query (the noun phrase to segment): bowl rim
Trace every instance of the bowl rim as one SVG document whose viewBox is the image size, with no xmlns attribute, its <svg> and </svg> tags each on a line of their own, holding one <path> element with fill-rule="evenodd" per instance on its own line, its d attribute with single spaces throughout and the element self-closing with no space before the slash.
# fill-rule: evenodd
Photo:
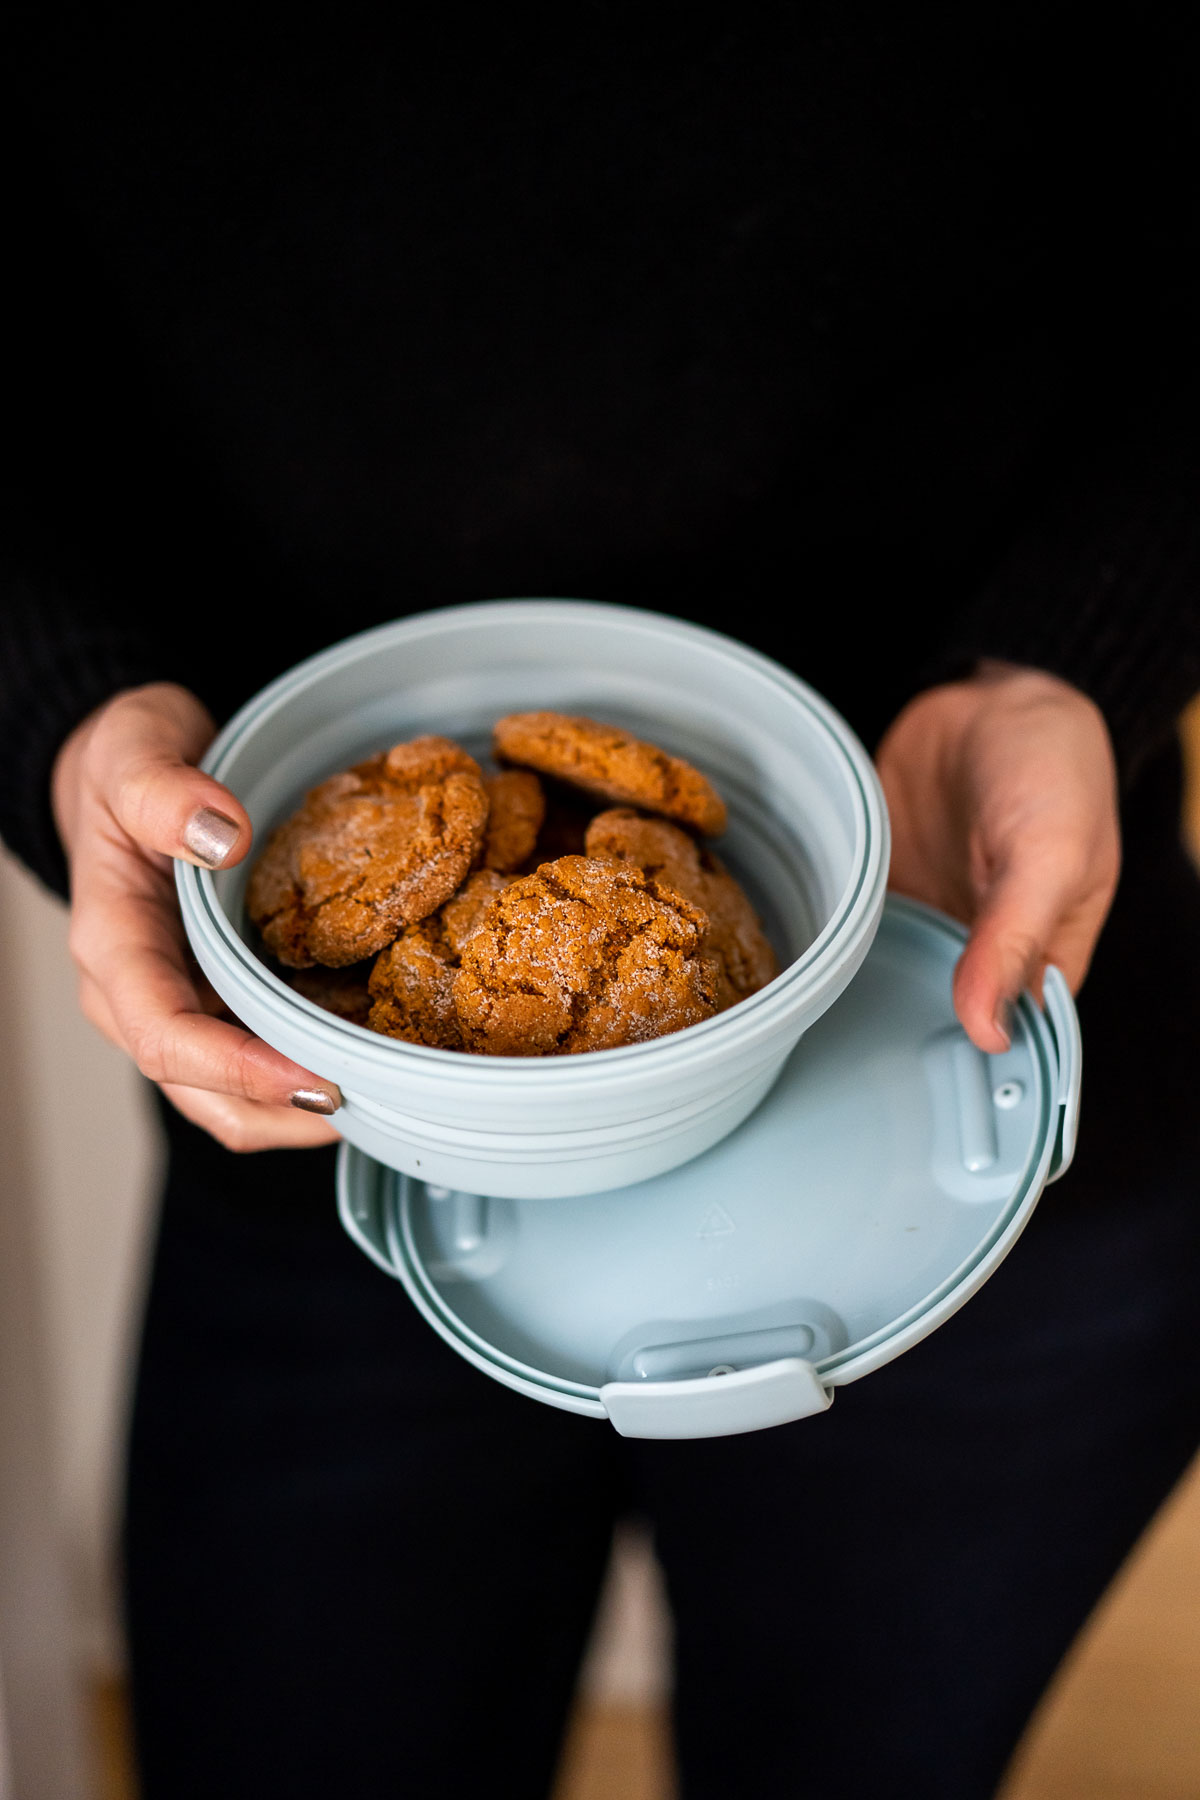
<svg viewBox="0 0 1200 1800">
<path fill-rule="evenodd" d="M 803 709 L 829 745 L 845 774 L 853 811 L 855 870 L 825 926 L 805 951 L 762 989 L 722 1013 L 664 1037 L 563 1057 L 488 1056 L 407 1043 L 337 1017 L 296 993 L 246 946 L 218 899 L 213 872 L 178 859 L 175 880 L 187 931 L 199 930 L 212 953 L 231 963 L 268 1015 L 303 1027 L 312 1040 L 314 1054 L 333 1049 L 377 1070 L 385 1066 L 431 1076 L 466 1069 L 490 1087 L 528 1081 L 532 1071 L 561 1089 L 585 1083 L 602 1071 L 628 1070 L 632 1058 L 644 1074 L 648 1057 L 660 1064 L 719 1046 L 732 1052 L 741 1039 L 770 1031 L 780 1011 L 793 1012 L 795 987 L 802 982 L 815 995 L 875 930 L 887 877 L 890 834 L 886 803 L 873 764 L 853 729 L 827 700 L 780 663 L 718 631 L 651 610 L 605 602 L 548 597 L 472 601 L 410 614 L 341 639 L 283 672 L 244 703 L 214 738 L 199 767 L 219 780 L 249 734 L 331 674 L 404 638 L 473 629 L 484 612 L 495 622 L 525 623 L 553 612 L 561 620 L 608 622 L 645 636 L 685 640 L 738 662 Z"/>
</svg>

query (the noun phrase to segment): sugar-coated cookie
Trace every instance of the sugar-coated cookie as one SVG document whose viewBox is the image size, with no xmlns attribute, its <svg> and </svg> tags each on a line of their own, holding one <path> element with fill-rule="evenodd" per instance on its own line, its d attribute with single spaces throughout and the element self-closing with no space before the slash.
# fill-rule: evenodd
<svg viewBox="0 0 1200 1800">
<path fill-rule="evenodd" d="M 536 774 L 528 770 L 513 768 L 483 778 L 489 804 L 489 813 L 482 853 L 483 867 L 501 872 L 515 871 L 527 862 L 533 853 L 546 813 L 546 800 L 542 785 Z"/>
<path fill-rule="evenodd" d="M 494 744 L 497 760 L 529 768 L 571 783 L 611 803 L 635 806 L 665 816 L 703 834 L 716 835 L 725 829 L 727 816 L 724 802 L 708 780 L 690 764 L 617 727 L 586 718 L 548 711 L 507 714 L 494 727 Z"/>
<path fill-rule="evenodd" d="M 489 869 L 472 874 L 462 888 L 440 911 L 406 928 L 394 942 L 380 953 L 371 972 L 368 999 L 370 1029 L 412 1043 L 459 1051 L 464 1047 L 453 1000 L 453 984 L 463 950 L 494 900 L 508 887 L 510 878 Z"/>
<path fill-rule="evenodd" d="M 662 1036 L 706 1019 L 716 1011 L 720 973 L 716 962 L 703 953 L 707 918 L 683 897 L 627 864 L 568 855 L 514 881 L 496 901 L 464 947 L 451 992 L 465 1048 L 480 1053 L 525 1056 L 609 1049 Z"/>
<path fill-rule="evenodd" d="M 706 949 L 722 966 L 721 1008 L 731 1005 L 764 987 L 779 971 L 777 959 L 749 900 L 739 883 L 712 852 L 671 823 L 624 808 L 601 812 L 590 824 L 585 839 L 587 855 L 627 862 L 679 893 L 709 916 L 710 926 Z"/>
<path fill-rule="evenodd" d="M 311 791 L 298 811 L 272 834 L 249 879 L 246 907 L 272 953 L 288 967 L 345 966 L 381 950 L 407 925 L 428 916 L 453 895 L 466 876 L 483 843 L 489 805 L 477 763 L 446 737 L 427 736 L 399 745 L 325 781 Z"/>
</svg>

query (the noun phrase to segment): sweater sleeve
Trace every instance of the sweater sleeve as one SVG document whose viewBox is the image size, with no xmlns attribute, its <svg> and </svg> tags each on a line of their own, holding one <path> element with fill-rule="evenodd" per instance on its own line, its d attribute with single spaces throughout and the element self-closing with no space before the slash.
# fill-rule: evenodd
<svg viewBox="0 0 1200 1800">
<path fill-rule="evenodd" d="M 140 425 L 129 416 L 130 356 L 105 308 L 97 264 L 44 165 L 18 137 L 19 116 L 0 121 L 3 144 L 24 176 L 13 188 L 5 231 L 12 272 L 5 380 L 5 471 L 0 494 L 0 839 L 59 896 L 68 892 L 67 867 L 52 816 L 49 784 L 56 753 L 75 726 L 113 693 L 158 679 L 188 680 L 165 607 L 149 608 L 144 570 L 135 574 L 136 508 L 146 497 L 130 494 L 127 521 L 110 516 L 109 487 L 95 478 L 110 450 L 114 419 L 131 432 Z M 162 591 L 169 591 L 169 571 L 163 571 Z"/>
<path fill-rule="evenodd" d="M 1043 445 L 1039 478 L 996 548 L 981 581 L 943 637 L 930 675 L 943 680 L 985 656 L 1041 667 L 1069 680 L 1097 702 L 1108 722 L 1126 789 L 1143 763 L 1172 736 L 1179 713 L 1200 688 L 1200 367 L 1195 340 L 1200 288 L 1193 172 L 1200 147 L 1192 80 L 1191 26 L 1177 43 L 1138 40 L 1146 68 L 1130 71 L 1128 117 L 1103 115 L 1093 137 L 1072 147 L 1076 179 L 1063 209 L 1047 231 L 1043 304 L 1057 334 L 1062 365 L 1071 370 L 1070 401 L 1059 432 Z"/>
<path fill-rule="evenodd" d="M 1110 728 L 1123 787 L 1128 787 L 1143 763 L 1170 738 L 1181 710 L 1200 689 L 1200 460 L 1177 444 L 1140 458 L 1114 456 L 1107 468 L 1091 459 L 1043 503 L 970 603 L 954 621 L 930 674 L 933 679 L 949 679 L 985 656 L 1043 668 L 1074 684 L 1098 704 Z"/>
<path fill-rule="evenodd" d="M 51 810 L 51 775 L 57 752 L 71 731 L 96 707 L 121 690 L 159 679 L 181 679 L 168 646 L 130 617 L 57 574 L 48 564 L 12 560 L 0 579 L 0 763 L 6 775 L 0 786 L 0 837 L 42 882 L 61 897 L 68 892 L 67 866 Z"/>
</svg>

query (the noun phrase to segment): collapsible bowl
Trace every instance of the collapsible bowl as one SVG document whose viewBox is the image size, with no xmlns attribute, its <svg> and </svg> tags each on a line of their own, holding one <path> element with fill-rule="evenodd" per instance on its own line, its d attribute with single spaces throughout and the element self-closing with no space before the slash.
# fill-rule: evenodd
<svg viewBox="0 0 1200 1800">
<path fill-rule="evenodd" d="M 825 700 L 781 666 L 718 633 L 640 610 L 575 601 L 481 602 L 411 617 L 345 641 L 290 671 L 248 703 L 217 737 L 203 765 L 247 806 L 258 844 L 318 780 L 394 743 L 425 733 L 444 733 L 484 757 L 494 720 L 510 711 L 546 708 L 592 716 L 624 726 L 693 762 L 712 780 L 728 802 L 731 823 L 718 848 L 753 897 L 784 967 L 768 987 L 715 1018 L 662 1039 L 573 1057 L 517 1058 L 466 1055 L 394 1041 L 335 1017 L 296 993 L 258 957 L 243 905 L 248 866 L 214 874 L 180 862 L 176 874 L 184 924 L 202 970 L 236 1015 L 267 1042 L 343 1090 L 337 1125 L 346 1141 L 391 1170 L 446 1188 L 517 1200 L 582 1195 L 645 1181 L 708 1150 L 750 1114 L 774 1083 L 800 1037 L 838 998 L 863 962 L 879 925 L 890 849 L 886 811 L 872 764 L 852 732 Z"/>
<path fill-rule="evenodd" d="M 732 822 L 720 848 L 756 902 L 784 966 L 770 986 L 720 1016 L 655 1042 L 563 1058 L 488 1058 L 404 1045 L 329 1015 L 296 994 L 257 957 L 242 909 L 246 868 L 214 874 L 179 864 L 182 915 L 201 967 L 233 1010 L 268 1042 L 343 1088 L 337 1199 L 344 1227 L 463 1358 L 515 1391 L 641 1437 L 704 1437 L 749 1431 L 823 1412 L 836 1389 L 878 1368 L 934 1330 L 995 1271 L 1073 1152 L 1080 1088 L 1079 1023 L 1058 971 L 1047 971 L 1043 1012 L 1027 994 L 1016 1006 L 1010 1050 L 990 1058 L 970 1044 L 953 1016 L 952 973 L 966 934 L 955 922 L 908 901 L 883 901 L 889 851 L 886 809 L 868 757 L 837 713 L 792 674 L 721 635 L 644 612 L 576 602 L 521 601 L 472 605 L 419 616 L 352 639 L 294 669 L 248 704 L 216 740 L 204 765 L 244 800 L 260 841 L 318 779 L 392 743 L 427 731 L 447 734 L 485 755 L 492 722 L 507 711 L 550 707 L 622 723 L 699 765 L 727 797 Z"/>
</svg>

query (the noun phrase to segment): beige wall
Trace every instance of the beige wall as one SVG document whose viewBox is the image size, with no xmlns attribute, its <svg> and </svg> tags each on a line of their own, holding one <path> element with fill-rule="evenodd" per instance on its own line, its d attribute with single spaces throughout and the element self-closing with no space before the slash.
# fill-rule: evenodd
<svg viewBox="0 0 1200 1800">
<path fill-rule="evenodd" d="M 85 1662 L 105 1669 L 120 1660 L 111 1598 L 110 1552 L 129 1338 L 149 1218 L 156 1154 L 139 1080 L 130 1065 L 83 1022 L 76 1008 L 74 974 L 66 952 L 66 911 L 8 857 L 0 860 L 0 912 L 4 921 L 0 1006 L 15 1091 L 7 1095 L 7 1109 L 20 1111 L 28 1161 L 27 1190 L 5 1198 L 25 1211 L 48 1381 L 47 1439 L 67 1563 L 76 1651 Z"/>
</svg>

